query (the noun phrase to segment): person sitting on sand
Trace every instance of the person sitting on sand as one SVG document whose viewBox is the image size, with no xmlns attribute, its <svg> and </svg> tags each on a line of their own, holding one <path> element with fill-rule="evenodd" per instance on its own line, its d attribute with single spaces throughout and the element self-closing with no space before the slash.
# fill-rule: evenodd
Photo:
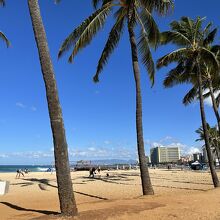
<svg viewBox="0 0 220 220">
<path fill-rule="evenodd" d="M 21 174 L 24 178 L 24 174 L 21 169 L 17 169 L 17 171 L 16 178 L 20 178 L 20 176 Z"/>
<path fill-rule="evenodd" d="M 95 172 L 96 168 L 94 167 L 92 167 L 89 171 L 89 177 L 93 176 L 92 177 L 94 178 L 94 174 L 97 174 Z"/>
</svg>

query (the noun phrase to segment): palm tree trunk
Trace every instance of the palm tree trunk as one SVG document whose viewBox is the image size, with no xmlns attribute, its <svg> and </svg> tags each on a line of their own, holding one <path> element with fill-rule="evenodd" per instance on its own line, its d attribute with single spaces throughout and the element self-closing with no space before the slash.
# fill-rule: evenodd
<svg viewBox="0 0 220 220">
<path fill-rule="evenodd" d="M 137 47 L 135 37 L 135 36 L 131 22 L 128 22 L 128 28 L 130 41 L 132 56 L 132 62 L 135 81 L 136 87 L 136 120 L 137 140 L 137 144 L 139 160 L 142 185 L 143 196 L 144 195 L 153 195 L 154 193 L 149 174 L 148 167 L 145 154 L 144 143 L 143 135 L 142 116 L 142 100 L 141 93 L 140 76 L 139 63 L 138 65 Z"/>
<path fill-rule="evenodd" d="M 219 114 L 217 105 L 216 100 L 214 94 L 212 83 L 211 79 L 209 78 L 208 80 L 210 93 L 212 102 L 213 110 L 214 110 L 214 114 L 215 114 L 218 126 L 218 130 L 219 136 L 220 138 L 220 116 Z M 218 149 L 216 145 L 215 147 L 216 153 L 218 160 L 219 161 Z"/>
<path fill-rule="evenodd" d="M 212 101 L 213 108 L 217 121 L 218 127 L 219 137 L 220 135 L 220 116 L 219 114 L 217 105 L 216 100 L 214 96 L 213 88 L 212 83 L 212 82 L 210 79 L 208 80 L 210 93 Z"/>
<path fill-rule="evenodd" d="M 52 63 L 47 42 L 46 35 L 41 16 L 39 7 L 38 0 L 28 0 L 28 4 L 35 38 L 38 50 L 41 67 L 42 72 L 46 90 L 46 94 L 49 112 L 51 126 L 53 137 L 54 147 L 55 163 L 56 173 L 58 188 L 58 193 L 59 197 L 61 214 L 66 215 L 70 215 L 72 216 L 77 214 L 77 209 L 75 200 L 74 196 L 70 172 L 68 156 L 68 149 L 66 141 L 65 132 L 62 115 L 61 107 L 59 101 L 58 94 L 54 72 Z"/>
<path fill-rule="evenodd" d="M 220 161 L 219 155 L 218 148 L 215 144 L 214 148 L 215 146 L 215 151 L 218 161 L 219 163 Z"/>
<path fill-rule="evenodd" d="M 207 125 L 204 108 L 204 102 L 202 86 L 202 79 L 200 67 L 199 62 L 197 62 L 198 68 L 198 79 L 199 91 L 200 109 L 202 123 L 204 134 L 205 143 L 208 159 L 210 169 L 213 182 L 214 187 L 220 187 L 220 185 L 216 171 L 215 171 L 213 158 L 211 152 L 209 140 L 208 133 Z"/>
</svg>

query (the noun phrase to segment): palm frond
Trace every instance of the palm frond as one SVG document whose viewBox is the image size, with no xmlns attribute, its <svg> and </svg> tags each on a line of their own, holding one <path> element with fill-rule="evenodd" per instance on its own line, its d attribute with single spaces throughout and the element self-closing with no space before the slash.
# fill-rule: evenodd
<svg viewBox="0 0 220 220">
<path fill-rule="evenodd" d="M 93 78 L 94 82 L 98 82 L 99 80 L 99 75 L 103 69 L 103 68 L 107 63 L 110 56 L 113 52 L 114 50 L 117 46 L 119 42 L 121 35 L 123 32 L 124 23 L 125 19 L 126 11 L 122 6 L 118 11 L 120 10 L 120 13 L 116 14 L 118 15 L 118 17 L 115 24 L 114 25 L 109 34 L 109 36 L 102 53 L 100 58 L 98 64 L 95 76 Z"/>
<path fill-rule="evenodd" d="M 154 3 L 153 7 L 155 11 L 159 13 L 161 15 L 165 15 L 171 11 L 173 10 L 174 6 L 174 1 L 172 0 L 155 0 L 153 1 Z"/>
<path fill-rule="evenodd" d="M 159 42 L 160 38 L 160 33 L 157 25 L 151 13 L 145 8 L 140 12 L 140 16 L 137 15 L 139 21 L 142 25 L 143 26 L 142 29 L 144 28 L 145 32 L 146 32 L 149 43 L 152 47 L 156 48 Z"/>
<path fill-rule="evenodd" d="M 216 98 L 216 102 L 218 108 L 220 104 L 220 93 L 219 93 Z"/>
<path fill-rule="evenodd" d="M 62 1 L 60 0 L 54 0 L 55 5 L 56 4 L 58 4 Z"/>
<path fill-rule="evenodd" d="M 3 6 L 4 8 L 5 4 L 5 0 L 0 0 L 0 6 Z"/>
<path fill-rule="evenodd" d="M 212 71 L 216 71 L 215 72 L 219 71 L 219 63 L 217 58 L 214 53 L 210 50 L 204 47 L 201 47 L 201 51 L 200 51 L 202 59 L 207 65 L 211 65 Z"/>
<path fill-rule="evenodd" d="M 141 25 L 141 33 L 139 37 L 138 48 L 139 52 L 141 56 L 143 65 L 146 67 L 149 77 L 153 86 L 154 82 L 155 70 L 154 63 L 151 52 L 149 45 L 149 42 L 148 35 L 143 25 Z"/>
<path fill-rule="evenodd" d="M 197 41 L 198 43 L 198 39 L 199 41 L 202 34 L 201 31 L 202 23 L 205 18 L 206 17 L 203 18 L 197 17 L 194 27 L 194 34 L 193 41 L 196 42 Z"/>
<path fill-rule="evenodd" d="M 217 32 L 217 28 L 214 29 L 214 30 L 209 33 L 208 34 L 206 38 L 205 38 L 203 42 L 203 46 L 206 46 L 212 43 L 213 43 L 214 40 Z"/>
<path fill-rule="evenodd" d="M 211 25 L 212 27 L 212 22 L 209 22 L 205 27 L 203 32 L 204 36 L 208 36 L 207 35 L 210 31 Z"/>
<path fill-rule="evenodd" d="M 157 67 L 158 69 L 164 66 L 166 66 L 173 62 L 177 62 L 182 59 L 183 56 L 187 57 L 187 56 L 190 52 L 191 51 L 187 48 L 181 48 L 179 49 L 178 49 L 164 56 L 157 61 Z"/>
<path fill-rule="evenodd" d="M 109 13 L 112 6 L 111 4 L 108 4 L 96 11 L 78 26 L 64 41 L 59 51 L 58 55 L 59 59 L 63 54 L 69 50 L 71 46 L 75 46 L 70 57 L 69 56 L 69 61 L 72 62 L 73 58 L 77 53 L 78 51 L 90 43 L 92 39 L 96 34 L 100 28 L 102 28 Z"/>
<path fill-rule="evenodd" d="M 182 101 L 184 105 L 188 105 L 192 103 L 194 100 L 198 98 L 198 89 L 195 85 L 193 88 L 188 91 L 188 92 L 184 97 Z"/>
<path fill-rule="evenodd" d="M 92 4 L 95 10 L 96 9 L 98 8 L 98 5 L 102 5 L 102 7 L 106 4 L 111 3 L 115 0 L 92 0 Z"/>
<path fill-rule="evenodd" d="M 96 9 L 97 9 L 98 4 L 102 1 L 100 0 L 92 0 L 93 7 Z"/>
<path fill-rule="evenodd" d="M 188 74 L 186 74 L 186 70 L 184 62 L 182 62 L 180 61 L 177 66 L 169 71 L 166 77 L 163 82 L 164 87 L 166 88 L 170 88 L 176 85 L 183 84 L 183 83 L 187 83 L 192 79 L 190 79 Z"/>
<path fill-rule="evenodd" d="M 177 31 L 165 31 L 160 34 L 160 44 L 162 45 L 166 44 L 171 43 L 175 44 L 179 46 L 184 46 L 191 45 L 191 41 L 183 34 Z"/>
<path fill-rule="evenodd" d="M 7 47 L 11 46 L 10 45 L 10 43 L 6 36 L 5 37 L 4 33 L 0 32 L 0 38 L 5 42 Z"/>
</svg>

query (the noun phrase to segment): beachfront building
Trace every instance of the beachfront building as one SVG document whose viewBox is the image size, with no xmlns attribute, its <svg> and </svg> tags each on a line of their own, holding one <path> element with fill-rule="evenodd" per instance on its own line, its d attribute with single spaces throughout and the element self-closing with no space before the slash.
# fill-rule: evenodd
<svg viewBox="0 0 220 220">
<path fill-rule="evenodd" d="M 202 148 L 203 154 L 203 161 L 204 163 L 208 163 L 208 159 L 207 152 L 205 147 Z M 212 147 L 211 150 L 211 151 L 213 159 L 216 164 L 219 164 L 218 158 L 216 153 Z"/>
<path fill-rule="evenodd" d="M 150 152 L 151 162 L 153 164 L 163 163 L 167 163 L 174 162 L 175 163 L 179 161 L 180 159 L 180 148 L 178 147 L 153 147 L 155 148 L 151 148 Z"/>
<path fill-rule="evenodd" d="M 194 153 L 193 156 L 193 162 L 197 161 L 201 163 L 204 162 L 204 158 L 202 153 Z"/>
<path fill-rule="evenodd" d="M 151 163 L 151 159 L 150 156 L 146 156 L 146 159 L 147 163 Z"/>
</svg>

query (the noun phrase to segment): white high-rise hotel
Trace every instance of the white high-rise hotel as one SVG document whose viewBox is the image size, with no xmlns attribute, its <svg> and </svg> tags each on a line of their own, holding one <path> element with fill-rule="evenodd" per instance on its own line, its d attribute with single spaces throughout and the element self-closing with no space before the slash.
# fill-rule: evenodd
<svg viewBox="0 0 220 220">
<path fill-rule="evenodd" d="M 180 158 L 180 148 L 178 147 L 154 147 L 156 148 L 151 148 L 150 152 L 151 162 L 154 164 L 160 163 L 173 162 L 177 162 Z"/>
</svg>

